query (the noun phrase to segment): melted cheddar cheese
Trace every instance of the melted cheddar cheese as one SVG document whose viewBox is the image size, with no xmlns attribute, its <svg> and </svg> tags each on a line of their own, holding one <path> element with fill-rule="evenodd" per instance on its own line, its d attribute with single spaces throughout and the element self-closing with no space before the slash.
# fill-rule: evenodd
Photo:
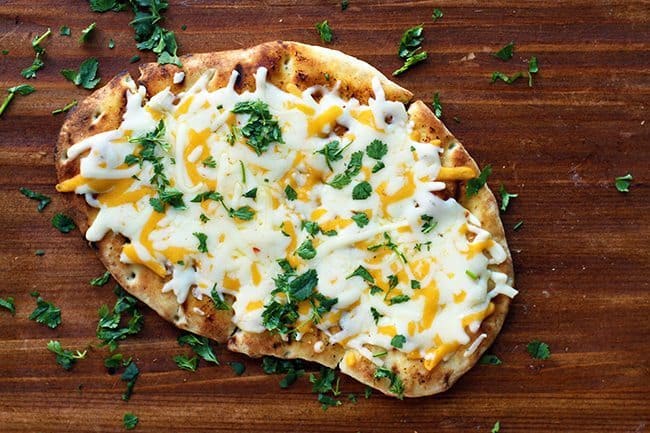
<svg viewBox="0 0 650 433">
<path fill-rule="evenodd" d="M 167 88 L 147 100 L 145 88 L 132 83 L 120 128 L 84 139 L 67 150 L 69 159 L 80 158 L 80 175 L 60 183 L 56 189 L 84 194 L 89 205 L 96 209 L 96 217 L 85 235 L 89 241 L 98 241 L 110 230 L 127 238 L 120 261 L 146 267 L 167 280 L 162 291 L 173 293 L 181 304 L 190 296 L 230 295 L 234 299 L 232 320 L 238 328 L 255 333 L 265 332 L 263 313 L 273 298 L 274 278 L 283 272 L 277 260 L 285 260 L 300 274 L 313 269 L 318 276 L 317 292 L 336 302 L 319 320 L 313 320 L 311 303 L 304 301 L 298 305 L 293 337 L 299 340 L 318 327 L 333 344 L 340 344 L 381 365 L 381 357 L 374 357 L 371 348 L 391 349 L 391 339 L 399 335 L 406 337 L 400 350 L 411 359 L 422 359 L 429 369 L 462 346 L 470 344 L 481 321 L 494 311 L 491 299 L 499 294 L 516 295 L 505 275 L 489 269 L 507 258 L 504 250 L 468 211 L 453 199 L 442 200 L 430 192 L 445 188 L 443 181 L 468 179 L 477 175 L 471 167 L 440 168 L 441 141 L 420 142 L 403 104 L 386 100 L 378 78 L 372 81 L 374 96 L 366 104 L 341 98 L 335 88 L 317 86 L 301 91 L 295 86 L 282 90 L 266 81 L 266 69 L 258 68 L 255 91 L 235 92 L 236 71 L 226 87 L 208 91 L 211 73 L 204 74 L 185 91 L 175 95 Z M 163 121 L 165 146 L 159 150 L 159 161 L 170 186 L 181 193 L 183 206 L 152 207 L 158 193 L 153 164 L 149 161 L 128 165 L 124 160 L 142 150 L 136 139 L 152 131 Z M 240 132 L 251 116 L 231 112 L 238 102 L 262 100 L 281 129 L 282 139 L 258 155 Z M 342 187 L 333 187 L 336 177 L 346 171 L 354 154 L 363 154 L 361 166 Z M 377 139 L 386 145 L 382 169 L 374 170 L 378 155 L 371 156 L 367 146 Z M 333 140 L 339 140 L 340 157 L 327 162 L 321 150 Z M 249 220 L 233 217 L 228 211 L 245 207 L 255 212 Z M 355 198 L 355 188 L 366 181 L 372 190 L 368 198 Z M 309 240 L 316 254 L 309 259 L 298 254 L 298 248 Z M 207 192 L 219 192 L 223 200 L 192 200 Z M 361 266 L 371 275 L 372 283 L 352 273 Z M 321 229 L 311 234 L 304 227 L 309 220 Z M 358 360 L 353 352 L 344 357 L 349 366 Z M 200 247 L 196 233 L 205 235 L 205 248 Z M 288 200 L 287 188 L 293 189 L 296 197 Z M 356 220 L 362 212 L 367 218 L 367 224 Z"/>
</svg>

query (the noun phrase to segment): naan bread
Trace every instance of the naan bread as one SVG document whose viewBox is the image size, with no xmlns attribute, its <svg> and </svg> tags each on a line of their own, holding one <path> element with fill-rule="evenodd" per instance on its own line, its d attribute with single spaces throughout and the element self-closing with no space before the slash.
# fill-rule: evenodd
<svg viewBox="0 0 650 433">
<path fill-rule="evenodd" d="M 168 87 L 176 94 L 190 88 L 207 69 L 215 72 L 207 87 L 211 90 L 226 86 L 232 70 L 240 72 L 234 88 L 238 91 L 255 90 L 255 73 L 261 65 L 268 69 L 267 81 L 282 89 L 291 83 L 301 90 L 314 85 L 330 86 L 339 81 L 339 95 L 345 99 L 355 98 L 365 104 L 373 94 L 371 80 L 375 77 L 379 79 L 388 100 L 404 103 L 422 142 L 441 140 L 444 151 L 440 157 L 444 167 L 470 166 L 478 173 L 477 165 L 464 148 L 420 100 L 409 104 L 412 94 L 391 81 L 366 63 L 337 51 L 293 42 L 279 41 L 266 43 L 249 49 L 191 55 L 182 57 L 182 69 L 172 65 L 146 64 L 140 67 L 140 76 L 135 80 L 124 72 L 91 95 L 69 114 L 61 130 L 56 153 L 57 176 L 60 182 L 80 174 L 79 159 L 69 159 L 66 152 L 72 145 L 92 135 L 118 128 L 125 110 L 127 90 L 138 84 L 146 86 L 148 98 Z M 162 293 L 164 280 L 146 267 L 121 263 L 120 252 L 127 239 L 111 232 L 100 241 L 93 244 L 100 259 L 118 282 L 128 291 L 180 328 L 227 344 L 229 349 L 255 357 L 271 355 L 283 358 L 299 358 L 320 363 L 329 367 L 339 366 L 341 371 L 391 396 L 388 379 L 374 379 L 376 366 L 367 359 L 337 344 L 329 344 L 327 336 L 316 328 L 299 341 L 289 341 L 269 332 L 251 333 L 236 329 L 231 320 L 232 311 L 216 310 L 209 297 L 198 300 L 192 295 L 180 306 L 173 293 Z M 431 370 L 426 369 L 422 359 L 412 360 L 398 350 L 389 350 L 384 363 L 402 379 L 405 396 L 413 397 L 433 394 L 446 390 L 473 365 L 494 340 L 502 325 L 511 299 L 503 294 L 492 299 L 495 311 L 484 320 L 467 345 L 461 346 Z M 487 185 L 469 199 L 465 194 L 465 181 L 447 182 L 446 190 L 436 193 L 444 198 L 453 197 L 480 220 L 481 224 L 506 251 L 507 259 L 498 265 L 490 265 L 490 269 L 508 275 L 507 285 L 513 285 L 513 269 L 495 198 Z M 75 220 L 84 233 L 97 213 L 80 195 L 66 194 Z M 181 70 L 185 79 L 178 84 L 173 76 Z M 483 333 L 488 336 L 475 341 Z"/>
</svg>

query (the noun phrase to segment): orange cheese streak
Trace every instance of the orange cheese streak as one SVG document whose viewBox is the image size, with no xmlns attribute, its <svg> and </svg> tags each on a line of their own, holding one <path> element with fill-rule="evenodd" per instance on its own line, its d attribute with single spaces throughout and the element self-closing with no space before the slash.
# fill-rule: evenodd
<svg viewBox="0 0 650 433">
<path fill-rule="evenodd" d="M 362 111 L 353 111 L 351 114 L 352 117 L 360 123 L 365 125 L 379 132 L 384 132 L 384 130 L 377 127 L 374 115 L 371 109 L 367 109 Z"/>
<path fill-rule="evenodd" d="M 477 176 L 473 168 L 461 166 L 462 167 L 441 167 L 439 172 L 435 180 L 442 181 L 469 180 Z"/>
<path fill-rule="evenodd" d="M 308 121 L 308 135 L 313 136 L 321 133 L 325 126 L 329 126 L 330 130 L 334 125 L 338 117 L 343 113 L 343 109 L 336 105 L 334 105 L 329 107 L 319 115 L 313 118 Z"/>
<path fill-rule="evenodd" d="M 384 215 L 388 215 L 388 206 L 412 196 L 415 191 L 415 186 L 413 173 L 409 171 L 406 174 L 406 180 L 402 187 L 399 190 L 392 194 L 388 194 L 386 191 L 388 181 L 382 182 L 377 188 L 377 190 L 381 204 L 381 208 Z"/>
<path fill-rule="evenodd" d="M 125 254 L 132 262 L 144 265 L 161 277 L 165 277 L 166 273 L 164 266 L 154 260 L 143 260 L 137 253 L 133 245 L 131 244 L 125 244 L 122 250 Z M 153 258 L 153 246 L 149 238 L 150 233 L 155 229 L 158 223 L 165 215 L 165 214 L 153 211 L 149 218 L 142 229 L 139 241 Z"/>
<path fill-rule="evenodd" d="M 211 132 L 209 128 L 207 128 L 199 132 L 192 129 L 189 130 L 188 141 L 183 153 L 184 162 L 186 171 L 193 187 L 194 186 L 200 183 L 205 183 L 208 188 L 212 190 L 216 190 L 216 181 L 206 178 L 199 173 L 197 168 L 197 164 L 189 161 L 189 156 L 198 146 L 202 146 L 202 151 L 198 161 L 202 161 L 210 156 L 210 151 L 207 142 Z"/>
</svg>

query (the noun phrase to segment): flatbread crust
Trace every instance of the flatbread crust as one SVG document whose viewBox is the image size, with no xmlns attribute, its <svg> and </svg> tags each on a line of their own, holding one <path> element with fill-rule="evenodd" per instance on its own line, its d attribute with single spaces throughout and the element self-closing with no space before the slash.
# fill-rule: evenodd
<svg viewBox="0 0 650 433">
<path fill-rule="evenodd" d="M 121 73 L 102 88 L 96 91 L 69 113 L 60 133 L 56 153 L 57 174 L 59 182 L 79 174 L 79 160 L 67 159 L 67 151 L 75 142 L 104 131 L 118 128 L 126 105 L 125 92 L 139 84 L 146 86 L 148 98 L 168 87 L 174 94 L 187 90 L 206 70 L 215 70 L 207 88 L 211 90 L 226 86 L 232 70 L 237 70 L 240 74 L 235 86 L 237 91 L 254 90 L 256 70 L 262 65 L 268 69 L 267 80 L 281 89 L 292 83 L 302 90 L 314 85 L 332 86 L 339 81 L 339 92 L 344 99 L 355 98 L 365 104 L 373 94 L 371 83 L 373 77 L 378 77 L 388 99 L 408 104 L 413 94 L 389 80 L 373 67 L 355 58 L 334 50 L 294 42 L 276 41 L 241 50 L 189 55 L 182 57 L 183 67 L 151 63 L 141 66 L 137 84 L 128 73 Z M 197 300 L 192 295 L 180 306 L 172 293 L 162 293 L 162 286 L 166 281 L 145 267 L 121 263 L 118 258 L 126 239 L 111 232 L 100 241 L 93 244 L 100 259 L 118 282 L 129 292 L 154 309 L 160 316 L 181 328 L 228 344 L 228 349 L 255 357 L 271 355 L 283 358 L 300 358 L 320 363 L 329 367 L 340 366 L 341 371 L 389 395 L 389 380 L 374 380 L 376 365 L 359 355 L 356 363 L 349 365 L 344 360 L 347 350 L 338 345 L 328 344 L 327 336 L 315 328 L 300 341 L 288 341 L 267 332 L 256 334 L 235 329 L 231 321 L 231 311 L 216 310 L 210 299 Z M 494 340 L 504 321 L 511 300 L 506 296 L 500 295 L 493 299 L 495 312 L 483 321 L 476 335 L 488 334 L 472 354 L 465 356 L 467 345 L 460 348 L 430 371 L 425 368 L 422 360 L 411 360 L 399 351 L 391 350 L 385 358 L 386 366 L 402 378 L 405 396 L 414 397 L 433 394 L 446 390 L 473 365 Z M 469 199 L 465 196 L 465 182 L 449 182 L 445 194 L 454 197 L 480 220 L 482 225 L 507 252 L 507 260 L 492 268 L 508 275 L 508 284 L 514 284 L 513 268 L 495 198 L 487 185 Z M 478 172 L 477 165 L 464 148 L 420 100 L 410 104 L 408 110 L 422 141 L 441 140 L 444 151 L 441 156 L 442 166 L 471 166 Z M 84 233 L 96 214 L 80 195 L 66 194 L 71 214 Z M 182 83 L 173 83 L 174 73 L 184 71 L 185 77 Z"/>
</svg>

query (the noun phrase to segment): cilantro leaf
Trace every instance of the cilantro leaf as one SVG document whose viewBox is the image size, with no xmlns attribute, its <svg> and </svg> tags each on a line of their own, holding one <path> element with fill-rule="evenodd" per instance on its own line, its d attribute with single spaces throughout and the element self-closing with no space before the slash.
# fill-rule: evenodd
<svg viewBox="0 0 650 433">
<path fill-rule="evenodd" d="M 74 221 L 69 217 L 61 213 L 57 213 L 52 217 L 51 222 L 52 226 L 57 229 L 62 233 L 68 233 L 76 228 Z"/>
<path fill-rule="evenodd" d="M 35 192 L 27 188 L 21 187 L 19 191 L 26 197 L 30 199 L 36 200 L 39 202 L 37 208 L 38 212 L 42 212 L 45 208 L 51 201 L 51 198 L 43 194 Z"/>
<path fill-rule="evenodd" d="M 353 177 L 357 175 L 360 171 L 362 166 L 363 156 L 363 151 L 357 151 L 352 154 L 349 162 L 344 173 L 336 175 L 329 185 L 337 189 L 341 189 L 351 183 Z"/>
<path fill-rule="evenodd" d="M 432 104 L 434 110 L 434 114 L 437 118 L 441 118 L 442 114 L 442 106 L 440 102 L 439 93 L 435 91 Z"/>
<path fill-rule="evenodd" d="M 7 297 L 6 299 L 0 298 L 0 307 L 1 307 L 8 310 L 12 315 L 12 316 L 15 315 L 15 307 L 14 298 L 12 297 Z"/>
<path fill-rule="evenodd" d="M 524 223 L 523 220 L 519 220 L 513 227 L 513 230 L 516 231 L 517 231 L 522 227 Z"/>
<path fill-rule="evenodd" d="M 280 359 L 268 356 L 264 356 L 262 362 L 262 367 L 265 374 L 277 374 L 286 373 L 286 375 L 280 382 L 280 388 L 287 388 L 296 381 L 298 377 L 304 374 L 303 362 L 300 360 L 288 360 Z"/>
<path fill-rule="evenodd" d="M 106 271 L 105 273 L 97 277 L 90 280 L 90 285 L 93 286 L 99 287 L 105 285 L 109 280 L 111 276 L 110 272 Z"/>
<path fill-rule="evenodd" d="M 79 38 L 79 42 L 82 43 L 88 42 L 90 36 L 96 27 L 96 23 L 94 22 L 81 31 L 81 34 Z"/>
<path fill-rule="evenodd" d="M 410 300 L 410 297 L 407 295 L 399 295 L 393 297 L 389 300 L 389 304 L 392 305 L 393 305 L 406 302 Z"/>
<path fill-rule="evenodd" d="M 56 355 L 56 363 L 63 367 L 64 370 L 70 370 L 78 359 L 83 359 L 86 355 L 87 351 L 79 352 L 81 351 L 76 351 L 76 353 L 72 351 L 67 349 L 63 349 L 59 341 L 55 341 L 51 340 L 47 345 L 48 350 Z"/>
<path fill-rule="evenodd" d="M 511 198 L 515 198 L 518 197 L 518 194 L 509 194 L 502 183 L 500 186 L 501 203 L 500 208 L 501 211 L 505 212 L 509 204 Z"/>
<path fill-rule="evenodd" d="M 443 17 L 443 13 L 440 8 L 435 8 L 432 14 L 432 18 L 434 22 Z"/>
<path fill-rule="evenodd" d="M 423 224 L 421 228 L 421 232 L 424 234 L 428 234 L 429 233 L 437 226 L 438 222 L 434 220 L 432 216 L 426 215 L 421 215 L 420 218 L 423 222 Z"/>
<path fill-rule="evenodd" d="M 529 87 L 532 87 L 533 81 L 533 74 L 536 74 L 539 70 L 537 58 L 534 56 L 532 56 L 529 61 L 528 69 Z"/>
<path fill-rule="evenodd" d="M 240 362 L 231 361 L 233 362 L 228 362 L 228 364 L 232 369 L 235 374 L 235 375 L 240 376 L 245 372 L 246 368 L 245 364 L 244 364 Z"/>
<path fill-rule="evenodd" d="M 422 24 L 412 27 L 406 30 L 401 37 L 399 45 L 398 52 L 399 57 L 406 60 L 414 55 L 419 49 L 424 39 L 423 32 L 424 29 Z"/>
<path fill-rule="evenodd" d="M 345 11 L 348 8 L 349 4 L 349 0 L 341 0 L 341 11 Z"/>
<path fill-rule="evenodd" d="M 530 354 L 532 358 L 542 360 L 546 360 L 550 358 L 551 354 L 549 346 L 545 343 L 538 340 L 534 340 L 527 344 L 527 350 L 529 354 Z"/>
<path fill-rule="evenodd" d="M 36 301 L 37 305 L 33 312 L 30 314 L 29 319 L 45 325 L 53 329 L 57 327 L 61 322 L 61 310 L 51 303 L 44 300 L 39 296 L 38 296 Z"/>
<path fill-rule="evenodd" d="M 343 159 L 342 153 L 349 145 L 349 144 L 339 150 L 340 142 L 341 141 L 335 140 L 332 141 L 327 143 L 322 149 L 315 152 L 315 153 L 322 154 L 325 158 L 327 166 L 333 171 L 331 163 Z"/>
<path fill-rule="evenodd" d="M 322 394 L 318 394 L 317 400 L 321 403 L 321 408 L 325 411 L 330 407 L 334 407 L 342 405 L 341 401 L 336 399 L 333 397 L 320 393 Z"/>
<path fill-rule="evenodd" d="M 501 48 L 501 49 L 492 55 L 495 57 L 501 59 L 501 60 L 506 61 L 512 58 L 514 53 L 514 42 L 510 42 Z"/>
<path fill-rule="evenodd" d="M 628 173 L 624 176 L 616 177 L 615 180 L 615 185 L 616 189 L 620 192 L 625 193 L 629 192 L 629 188 L 633 180 L 632 174 Z"/>
<path fill-rule="evenodd" d="M 331 28 L 327 20 L 317 23 L 315 26 L 317 30 L 322 41 L 326 43 L 330 43 L 332 40 L 333 36 Z"/>
<path fill-rule="evenodd" d="M 465 269 L 465 274 L 473 280 L 475 281 L 479 280 L 480 277 L 476 274 L 475 273 L 468 269 L 466 271 Z"/>
<path fill-rule="evenodd" d="M 202 161 L 202 163 L 205 167 L 212 168 L 216 168 L 216 161 L 212 155 L 211 155 Z"/>
<path fill-rule="evenodd" d="M 377 160 L 381 160 L 388 152 L 388 148 L 387 144 L 380 140 L 374 139 L 366 148 L 366 153 L 369 157 Z"/>
<path fill-rule="evenodd" d="M 500 431 L 500 422 L 498 421 L 496 421 L 491 430 L 491 433 L 499 433 Z"/>
<path fill-rule="evenodd" d="M 231 308 L 229 304 L 225 302 L 226 301 L 222 298 L 217 290 L 217 284 L 215 283 L 212 288 L 211 293 L 211 295 L 210 295 L 217 310 L 230 310 Z"/>
<path fill-rule="evenodd" d="M 468 198 L 478 194 L 479 190 L 486 184 L 488 177 L 492 174 L 492 169 L 491 165 L 486 165 L 480 173 L 478 177 L 467 180 L 466 195 Z"/>
<path fill-rule="evenodd" d="M 351 278 L 357 276 L 361 277 L 362 279 L 370 283 L 374 283 L 375 282 L 374 278 L 370 273 L 364 266 L 360 265 L 350 274 L 350 275 L 346 277 L 346 279 L 350 279 Z"/>
<path fill-rule="evenodd" d="M 173 357 L 174 361 L 179 368 L 183 370 L 194 372 L 197 370 L 198 362 L 198 357 L 195 356 L 190 358 L 185 355 L 177 355 Z"/>
<path fill-rule="evenodd" d="M 61 108 L 53 110 L 51 114 L 55 115 L 67 112 L 68 111 L 77 105 L 77 100 L 73 100 Z"/>
<path fill-rule="evenodd" d="M 485 354 L 479 359 L 479 364 L 484 365 L 498 365 L 502 364 L 502 362 L 496 355 L 490 354 Z"/>
<path fill-rule="evenodd" d="M 65 25 L 62 25 L 59 30 L 59 34 L 62 36 L 69 36 L 71 35 L 71 31 L 69 27 Z"/>
<path fill-rule="evenodd" d="M 513 83 L 520 78 L 524 76 L 523 72 L 520 71 L 510 76 L 498 71 L 496 71 L 492 73 L 491 83 L 492 82 L 493 83 L 497 81 L 497 80 L 501 80 L 507 84 L 511 84 Z"/>
<path fill-rule="evenodd" d="M 351 218 L 356 224 L 359 228 L 362 228 L 366 226 L 369 222 L 369 220 L 367 214 L 362 212 L 358 212 L 360 213 L 354 213 L 352 217 Z"/>
<path fill-rule="evenodd" d="M 244 221 L 248 221 L 254 218 L 255 212 L 250 206 L 243 206 L 236 209 L 229 209 L 229 215 L 233 218 L 239 219 Z"/>
<path fill-rule="evenodd" d="M 40 57 L 35 57 L 32 64 L 21 71 L 21 75 L 25 78 L 28 79 L 35 78 L 36 76 L 36 72 L 44 67 L 44 63 Z"/>
<path fill-rule="evenodd" d="M 374 376 L 375 379 L 380 379 L 387 378 L 390 382 L 390 386 L 389 391 L 397 395 L 398 399 L 403 399 L 403 391 L 404 393 L 403 383 L 401 379 L 397 374 L 390 370 L 384 367 L 380 367 L 375 371 Z"/>
<path fill-rule="evenodd" d="M 135 415 L 132 413 L 128 412 L 124 414 L 123 419 L 123 423 L 124 427 L 126 430 L 130 430 L 134 429 L 137 425 L 139 421 L 139 418 Z"/>
<path fill-rule="evenodd" d="M 416 290 L 421 288 L 421 284 L 420 281 L 413 279 L 414 280 L 410 280 L 410 285 L 412 290 Z"/>
<path fill-rule="evenodd" d="M 317 223 L 312 221 L 304 220 L 306 221 L 301 221 L 301 228 L 305 230 L 308 234 L 312 236 L 316 236 L 321 230 L 321 229 Z"/>
<path fill-rule="evenodd" d="M 374 307 L 370 307 L 370 310 L 374 320 L 375 324 L 377 324 L 379 319 L 384 316 L 384 315 L 378 312 Z"/>
<path fill-rule="evenodd" d="M 289 201 L 293 201 L 297 199 L 299 197 L 298 196 L 297 192 L 291 187 L 292 186 L 287 184 L 284 190 L 285 193 L 287 198 Z"/>
<path fill-rule="evenodd" d="M 390 343 L 392 347 L 398 348 L 402 348 L 404 343 L 406 342 L 406 338 L 404 335 L 398 334 L 392 338 Z"/>
<path fill-rule="evenodd" d="M 180 335 L 177 340 L 180 346 L 187 345 L 199 356 L 206 361 L 219 365 L 219 362 L 210 345 L 210 341 L 208 338 L 187 333 L 189 334 Z"/>
<path fill-rule="evenodd" d="M 137 300 L 133 297 L 127 294 L 121 287 L 117 286 L 114 291 L 117 298 L 116 303 L 111 311 L 105 304 L 101 306 L 98 312 L 99 318 L 96 333 L 97 337 L 100 341 L 100 346 L 108 346 L 111 352 L 117 348 L 120 340 L 124 340 L 127 336 L 136 334 L 142 329 L 144 317 L 137 309 Z M 123 314 L 131 316 L 125 320 L 126 326 L 120 326 L 123 321 Z"/>
<path fill-rule="evenodd" d="M 393 77 L 399 75 L 405 72 L 409 69 L 414 65 L 419 63 L 427 59 L 428 55 L 426 51 L 422 51 L 407 58 L 402 67 L 399 68 L 392 73 Z"/>
<path fill-rule="evenodd" d="M 122 381 L 126 382 L 126 387 L 125 391 L 122 395 L 122 400 L 127 401 L 129 400 L 133 392 L 134 387 L 140 372 L 135 362 L 131 360 L 126 366 L 125 370 L 120 377 Z"/>
<path fill-rule="evenodd" d="M 372 193 L 372 186 L 366 181 L 362 181 L 353 188 L 352 195 L 353 200 L 363 200 L 369 198 Z"/>
<path fill-rule="evenodd" d="M 257 193 L 257 187 L 255 187 L 243 194 L 243 197 L 250 198 L 251 198 L 254 200 L 256 199 Z"/>
<path fill-rule="evenodd" d="M 316 256 L 317 252 L 314 247 L 311 240 L 306 240 L 297 248 L 296 253 L 297 255 L 306 260 L 312 259 Z"/>
<path fill-rule="evenodd" d="M 238 102 L 231 113 L 240 114 L 249 114 L 250 116 L 245 126 L 241 128 L 241 133 L 247 140 L 247 144 L 255 151 L 258 156 L 267 151 L 271 143 L 284 143 L 278 121 L 273 118 L 266 103 L 260 100 Z"/>
<path fill-rule="evenodd" d="M 385 242 L 381 244 L 378 244 L 368 247 L 368 251 L 375 251 L 383 247 L 387 248 L 393 251 L 403 263 L 407 263 L 408 261 L 403 253 L 399 249 L 398 245 L 393 242 L 391 236 L 386 232 L 384 232 L 383 235 Z"/>
<path fill-rule="evenodd" d="M 28 95 L 34 92 L 36 90 L 33 86 L 25 84 L 15 86 L 7 89 L 8 94 L 7 95 L 0 106 L 0 116 L 2 116 L 11 102 L 17 93 L 18 94 L 24 96 Z"/>
<path fill-rule="evenodd" d="M 318 376 L 311 374 L 309 376 L 309 380 L 312 385 L 312 392 L 317 393 L 322 393 L 333 392 L 335 396 L 340 393 L 338 390 L 338 381 L 335 370 L 321 365 L 320 370 L 320 375 Z"/>
<path fill-rule="evenodd" d="M 207 235 L 203 233 L 199 232 L 194 232 L 193 235 L 198 239 L 199 243 L 198 247 L 198 251 L 202 253 L 208 253 L 207 242 Z"/>
<path fill-rule="evenodd" d="M 92 57 L 83 61 L 80 65 L 78 70 L 66 69 L 61 70 L 61 74 L 68 80 L 72 82 L 77 86 L 80 86 L 86 89 L 92 90 L 96 87 L 100 80 L 97 74 L 99 63 L 97 59 Z"/>
</svg>

